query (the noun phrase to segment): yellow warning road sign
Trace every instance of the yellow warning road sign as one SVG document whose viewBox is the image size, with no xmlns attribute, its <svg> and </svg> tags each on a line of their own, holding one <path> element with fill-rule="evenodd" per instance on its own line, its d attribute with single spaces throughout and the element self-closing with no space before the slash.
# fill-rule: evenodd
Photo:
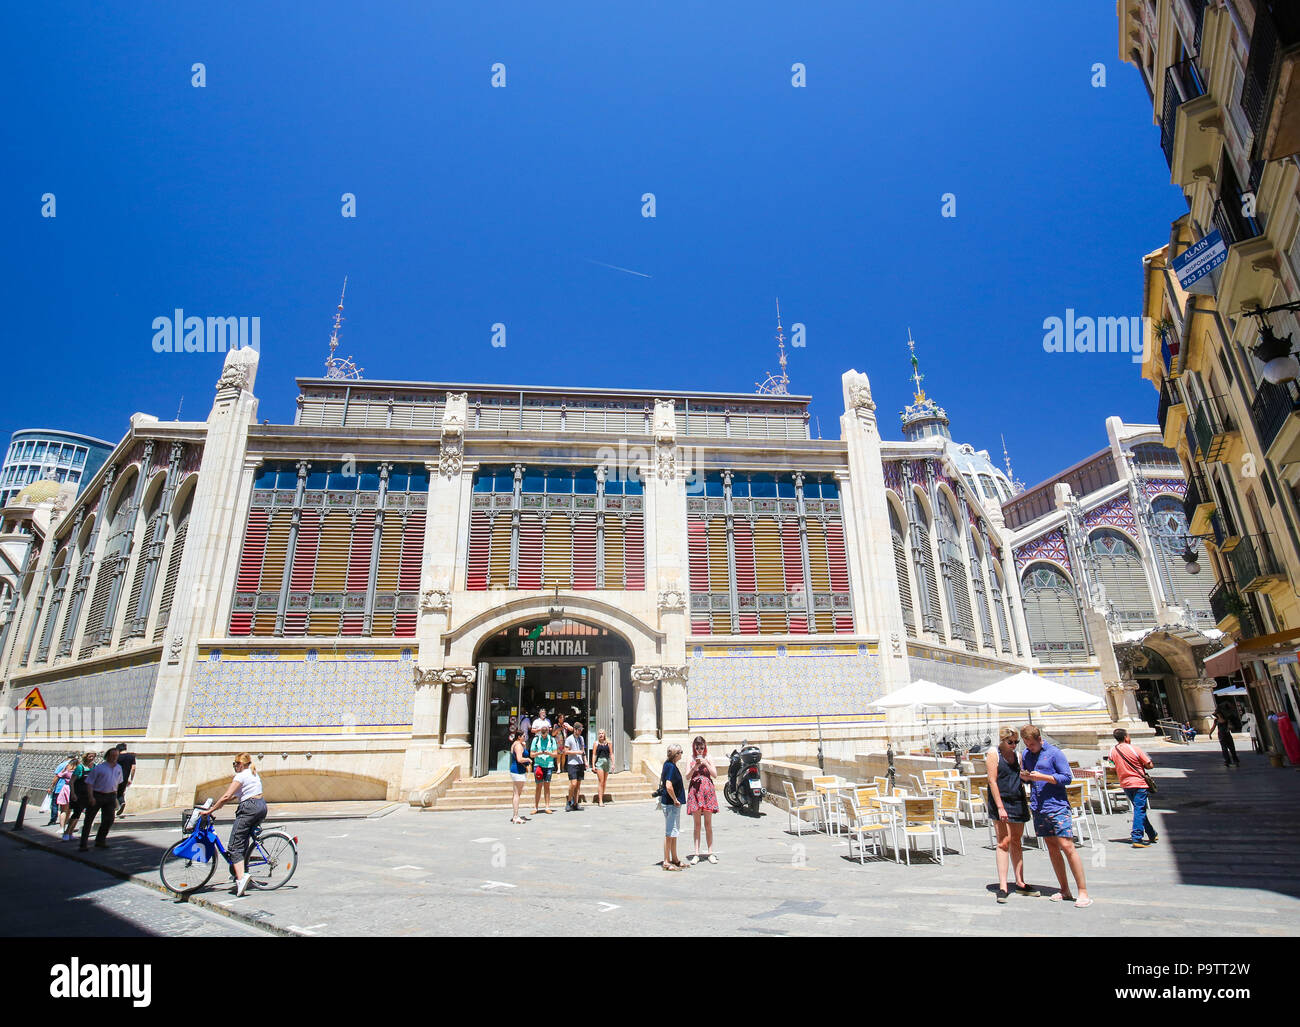
<svg viewBox="0 0 1300 1027">
<path fill-rule="evenodd" d="M 27 695 L 20 706 L 18 708 L 24 710 L 47 710 L 47 707 L 38 687 L 33 689 Z"/>
</svg>

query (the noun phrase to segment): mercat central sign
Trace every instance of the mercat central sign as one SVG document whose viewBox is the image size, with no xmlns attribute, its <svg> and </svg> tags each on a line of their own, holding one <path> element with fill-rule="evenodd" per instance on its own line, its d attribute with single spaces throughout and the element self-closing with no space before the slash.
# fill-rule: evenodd
<svg viewBox="0 0 1300 1027">
<path fill-rule="evenodd" d="M 588 639 L 539 638 L 537 639 L 521 639 L 519 644 L 520 648 L 520 656 L 589 656 Z"/>
</svg>

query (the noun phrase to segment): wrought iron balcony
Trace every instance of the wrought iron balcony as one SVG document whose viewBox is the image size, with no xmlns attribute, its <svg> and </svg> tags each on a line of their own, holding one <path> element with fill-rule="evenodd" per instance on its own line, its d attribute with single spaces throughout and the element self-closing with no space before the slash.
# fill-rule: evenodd
<svg viewBox="0 0 1300 1027">
<path fill-rule="evenodd" d="M 1207 463 L 1221 461 L 1224 457 L 1230 436 L 1236 429 L 1229 417 L 1220 412 L 1219 405 L 1212 400 L 1205 400 L 1197 404 L 1189 421 L 1196 448 L 1196 458 Z"/>
<path fill-rule="evenodd" d="M 1269 536 L 1265 534 L 1257 536 L 1243 536 L 1237 544 L 1225 554 L 1238 589 L 1242 592 L 1257 591 L 1273 580 L 1285 577 L 1285 571 L 1275 554 Z"/>
<path fill-rule="evenodd" d="M 1293 0 L 1259 0 L 1255 4 L 1255 21 L 1249 49 L 1240 104 L 1254 134 L 1253 156 L 1258 159 L 1273 160 L 1296 153 L 1297 132 L 1295 118 L 1297 98 L 1294 91 L 1297 49 L 1300 44 L 1300 10 Z M 1284 110 L 1273 110 L 1279 100 L 1286 106 Z"/>
<path fill-rule="evenodd" d="M 1164 382 L 1161 386 L 1157 412 L 1157 421 L 1161 430 L 1162 436 L 1165 431 L 1169 409 L 1173 404 L 1173 400 L 1170 394 L 1168 383 Z"/>
<path fill-rule="evenodd" d="M 1167 67 L 1165 74 L 1161 123 L 1161 145 L 1171 170 L 1173 166 L 1173 151 L 1178 107 L 1206 93 L 1200 74 L 1192 58 L 1187 58 Z"/>
<path fill-rule="evenodd" d="M 1210 591 L 1209 600 L 1212 614 L 1217 624 L 1222 624 L 1228 617 L 1235 617 L 1239 621 L 1242 638 L 1254 637 L 1255 633 L 1253 618 L 1248 603 L 1229 583 L 1221 582 Z"/>
<path fill-rule="evenodd" d="M 1220 233 L 1228 246 L 1260 236 L 1262 232 L 1262 227 L 1256 218 L 1246 216 L 1243 211 L 1245 203 L 1240 190 L 1236 187 L 1230 190 L 1226 189 L 1215 203 L 1212 214 L 1214 226 Z"/>
<path fill-rule="evenodd" d="M 1300 410 L 1300 394 L 1295 381 L 1277 385 L 1265 381 L 1261 383 L 1259 390 L 1251 406 L 1252 417 L 1263 447 L 1267 452 L 1288 419 Z"/>
</svg>

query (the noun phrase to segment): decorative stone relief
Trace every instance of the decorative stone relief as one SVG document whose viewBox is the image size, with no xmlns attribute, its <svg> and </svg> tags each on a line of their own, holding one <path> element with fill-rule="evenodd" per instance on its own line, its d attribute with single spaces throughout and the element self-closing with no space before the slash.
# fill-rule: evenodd
<svg viewBox="0 0 1300 1027">
<path fill-rule="evenodd" d="M 631 668 L 631 675 L 634 682 L 643 687 L 655 684 L 662 679 L 665 667 L 657 666 L 635 665 Z"/>
<path fill-rule="evenodd" d="M 442 435 L 445 437 L 449 435 L 463 435 L 467 425 L 467 393 L 450 393 L 446 394 L 446 402 L 442 422 Z"/>
<path fill-rule="evenodd" d="M 439 680 L 442 684 L 455 688 L 466 688 L 473 684 L 477 677 L 477 670 L 473 667 L 464 667 L 462 668 L 443 668 L 437 672 Z"/>
<path fill-rule="evenodd" d="M 655 399 L 652 430 L 656 443 L 675 442 L 676 435 L 675 404 L 673 400 L 667 400 Z"/>
<path fill-rule="evenodd" d="M 413 667 L 413 676 L 414 686 L 417 688 L 439 684 L 441 671 L 438 669 L 428 668 L 422 668 L 417 665 Z"/>
<path fill-rule="evenodd" d="M 689 674 L 690 666 L 682 665 L 680 666 L 665 666 L 661 668 L 662 672 L 660 680 L 665 683 L 685 684 Z"/>
<path fill-rule="evenodd" d="M 439 463 L 439 472 L 442 476 L 450 478 L 461 475 L 463 459 L 463 438 L 459 436 L 450 437 L 444 436 L 440 446 Z"/>
<path fill-rule="evenodd" d="M 902 643 L 899 634 L 895 632 L 890 634 L 890 642 L 892 654 L 895 658 L 903 656 Z"/>
<path fill-rule="evenodd" d="M 678 611 L 685 610 L 687 601 L 686 595 L 682 590 L 673 588 L 658 591 L 657 606 L 660 611 Z"/>
<path fill-rule="evenodd" d="M 256 351 L 251 346 L 229 350 L 226 356 L 222 374 L 216 385 L 216 390 L 232 389 L 242 391 L 251 391 L 252 383 L 259 359 Z"/>
<path fill-rule="evenodd" d="M 184 644 L 184 636 L 179 634 L 172 638 L 168 648 L 168 664 L 174 664 L 179 663 Z"/>
<path fill-rule="evenodd" d="M 421 607 L 423 611 L 444 611 L 449 612 L 451 608 L 450 592 L 442 589 L 429 589 L 422 594 Z"/>
<path fill-rule="evenodd" d="M 855 412 L 872 412 L 877 408 L 873 400 L 869 380 L 865 374 L 858 373 L 848 379 L 846 385 L 850 408 Z"/>
</svg>

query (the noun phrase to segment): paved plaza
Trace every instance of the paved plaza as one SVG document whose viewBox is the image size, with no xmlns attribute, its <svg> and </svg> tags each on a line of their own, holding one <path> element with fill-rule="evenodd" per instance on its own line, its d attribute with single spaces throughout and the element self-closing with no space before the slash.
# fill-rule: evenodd
<svg viewBox="0 0 1300 1027">
<path fill-rule="evenodd" d="M 1151 936 L 1300 934 L 1300 884 L 1293 873 L 1300 807 L 1300 775 L 1246 752 L 1240 770 L 1224 769 L 1214 743 L 1187 748 L 1151 746 L 1161 790 L 1153 805 L 1162 843 L 1145 851 L 1129 848 L 1127 814 L 1099 818 L 1101 843 L 1082 847 L 1094 906 L 1086 911 L 1047 901 L 1056 885 L 1045 852 L 1028 847 L 1025 874 L 1045 895 L 996 904 L 994 859 L 985 826 L 962 829 L 967 854 L 958 854 L 953 833 L 943 867 L 915 855 L 912 867 L 881 859 L 862 866 L 848 858 L 847 842 L 818 833 L 790 834 L 784 810 L 766 804 L 759 819 L 722 811 L 715 820 L 718 862 L 671 875 L 659 868 L 662 817 L 651 801 L 537 817 L 524 826 L 512 826 L 503 811 L 430 813 L 399 806 L 381 817 L 284 821 L 300 839 L 301 867 L 287 888 L 237 900 L 225 890 L 208 889 L 194 901 L 259 930 L 315 936 L 392 935 L 516 935 L 539 915 L 565 933 L 634 934 L 951 935 L 988 933 Z M 28 846 L 34 843 L 158 888 L 157 863 L 162 850 L 180 836 L 174 824 L 126 819 L 114 833 L 110 851 L 83 853 L 31 822 L 24 830 L 24 860 L 33 863 L 32 875 L 61 880 L 87 869 Z M 61 932 L 61 913 L 7 906 L 0 914 L 0 933 Z M 157 922 L 159 933 L 196 933 L 192 924 Z M 157 906 L 157 891 L 126 884 Z M 680 853 L 692 852 L 688 822 Z"/>
</svg>

